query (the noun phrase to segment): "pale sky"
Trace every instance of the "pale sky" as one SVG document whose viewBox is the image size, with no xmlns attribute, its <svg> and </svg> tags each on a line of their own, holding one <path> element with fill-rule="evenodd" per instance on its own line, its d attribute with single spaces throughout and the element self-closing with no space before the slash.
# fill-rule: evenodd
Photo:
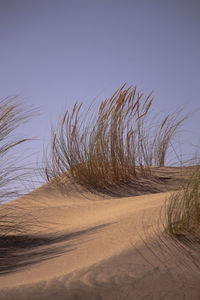
<svg viewBox="0 0 200 300">
<path fill-rule="evenodd" d="M 192 117 L 185 123 L 184 128 L 182 152 L 187 154 L 195 150 L 192 144 L 200 145 L 200 135 L 199 131 L 200 119 L 200 0 L 194 0 L 109 0 L 81 0 L 77 1 L 57 0 L 0 0 L 0 99 L 10 95 L 20 94 L 27 104 L 41 108 L 41 115 L 33 119 L 30 124 L 21 129 L 21 133 L 32 136 L 36 136 L 40 139 L 31 144 L 30 151 L 35 152 L 38 160 L 42 157 L 43 144 L 49 140 L 51 125 L 55 123 L 60 113 L 66 108 L 70 108 L 76 100 L 88 105 L 97 96 L 99 101 L 108 97 L 125 82 L 129 85 L 137 85 L 138 89 L 147 93 L 154 89 L 154 110 L 159 111 L 172 111 L 185 104 L 185 112 L 192 112 Z"/>
</svg>

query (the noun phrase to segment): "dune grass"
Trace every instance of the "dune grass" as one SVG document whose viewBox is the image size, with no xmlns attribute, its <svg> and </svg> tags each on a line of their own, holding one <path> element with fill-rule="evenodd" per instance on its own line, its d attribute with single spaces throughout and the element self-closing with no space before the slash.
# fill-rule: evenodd
<svg viewBox="0 0 200 300">
<path fill-rule="evenodd" d="M 1 100 L 0 103 L 0 159 L 1 163 L 0 170 L 0 234 L 1 236 L 11 231 L 19 229 L 22 225 L 22 221 L 15 217 L 17 207 L 13 206 L 13 208 L 9 210 L 8 207 L 5 212 L 3 203 L 10 201 L 17 197 L 21 196 L 23 193 L 22 189 L 22 185 L 20 181 L 27 172 L 25 166 L 20 166 L 18 160 L 22 161 L 23 158 L 18 156 L 16 151 L 20 145 L 30 140 L 26 138 L 17 138 L 15 135 L 17 128 L 24 124 L 34 113 L 33 109 L 28 110 L 23 103 L 18 100 L 17 97 L 8 97 Z M 24 153 L 21 153 L 23 156 L 24 157 Z"/>
<path fill-rule="evenodd" d="M 121 184 L 128 184 L 134 181 L 140 176 L 150 176 L 150 166 L 164 166 L 170 145 L 178 129 L 186 117 L 181 117 L 179 112 L 166 115 L 156 122 L 157 116 L 152 116 L 151 111 L 153 100 L 152 92 L 145 96 L 135 88 L 128 87 L 127 89 L 125 84 L 108 99 L 102 101 L 97 111 L 91 105 L 85 113 L 82 112 L 82 104 L 75 103 L 71 113 L 67 109 L 58 122 L 57 128 L 52 131 L 51 149 L 50 154 L 46 159 L 45 170 L 46 179 L 49 181 L 53 180 L 59 182 L 62 176 L 62 183 L 64 177 L 73 179 L 73 181 L 85 187 L 90 190 L 100 190 L 110 186 L 115 186 Z"/>
<path fill-rule="evenodd" d="M 172 235 L 178 236 L 183 234 L 188 236 L 193 237 L 200 242 L 200 165 L 197 165 L 194 172 L 187 181 L 181 190 L 172 194 L 170 198 L 166 208 L 167 220 L 167 226 L 168 232 Z"/>
</svg>

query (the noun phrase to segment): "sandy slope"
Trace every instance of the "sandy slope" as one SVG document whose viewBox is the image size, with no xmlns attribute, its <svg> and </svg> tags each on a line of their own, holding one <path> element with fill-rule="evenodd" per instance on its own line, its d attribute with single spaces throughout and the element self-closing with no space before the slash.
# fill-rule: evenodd
<svg viewBox="0 0 200 300">
<path fill-rule="evenodd" d="M 0 264 L 1 271 L 0 278 L 0 299 L 80 299 L 200 299 L 200 273 L 199 256 L 195 250 L 188 250 L 186 246 L 173 241 L 164 236 L 161 222 L 159 221 L 160 209 L 169 193 L 161 193 L 131 197 L 111 198 L 96 196 L 87 197 L 76 194 L 70 197 L 63 196 L 57 191 L 49 190 L 47 186 L 28 196 L 7 205 L 7 207 L 15 207 L 15 214 L 20 214 L 25 225 L 27 221 L 27 235 L 17 237 L 12 247 L 7 245 L 7 257 Z M 19 208 L 23 207 L 23 214 Z"/>
</svg>

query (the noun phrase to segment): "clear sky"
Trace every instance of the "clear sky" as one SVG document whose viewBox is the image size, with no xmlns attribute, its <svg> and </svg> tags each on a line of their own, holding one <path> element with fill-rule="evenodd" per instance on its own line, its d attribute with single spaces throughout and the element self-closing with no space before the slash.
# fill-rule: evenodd
<svg viewBox="0 0 200 300">
<path fill-rule="evenodd" d="M 41 114 L 20 131 L 31 136 L 37 136 L 40 140 L 33 143 L 31 147 L 33 152 L 37 153 L 38 161 L 42 156 L 43 144 L 49 140 L 51 126 L 56 120 L 63 109 L 71 107 L 75 101 L 80 101 L 86 104 L 91 103 L 96 96 L 100 101 L 109 96 L 125 82 L 134 85 L 146 93 L 154 90 L 155 101 L 154 106 L 157 111 L 171 111 L 184 104 L 186 112 L 192 112 L 192 117 L 185 123 L 184 130 L 183 152 L 190 152 L 194 150 L 192 144 L 200 144 L 200 42 L 200 0 L 192 0 L 87 0 L 71 1 L 63 0 L 0 0 L 0 98 L 17 94 L 26 99 L 27 104 L 41 108 Z"/>
</svg>

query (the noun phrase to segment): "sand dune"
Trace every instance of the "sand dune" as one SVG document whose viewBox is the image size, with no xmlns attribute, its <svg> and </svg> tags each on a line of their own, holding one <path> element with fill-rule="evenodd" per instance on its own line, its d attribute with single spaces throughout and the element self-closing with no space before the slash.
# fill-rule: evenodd
<svg viewBox="0 0 200 300">
<path fill-rule="evenodd" d="M 30 299 L 150 299 L 200 299 L 200 258 L 197 250 L 188 246 L 184 243 L 174 241 L 165 235 L 163 231 L 162 218 L 163 213 L 160 209 L 171 192 L 166 192 L 128 197 L 106 197 L 75 193 L 69 196 L 64 195 L 46 185 L 29 195 L 25 196 L 6 205 L 7 209 L 16 207 L 15 214 L 19 214 L 27 228 L 26 234 L 21 234 L 16 237 L 8 238 L 4 248 L 6 255 L 0 262 L 0 299 Z"/>
</svg>

